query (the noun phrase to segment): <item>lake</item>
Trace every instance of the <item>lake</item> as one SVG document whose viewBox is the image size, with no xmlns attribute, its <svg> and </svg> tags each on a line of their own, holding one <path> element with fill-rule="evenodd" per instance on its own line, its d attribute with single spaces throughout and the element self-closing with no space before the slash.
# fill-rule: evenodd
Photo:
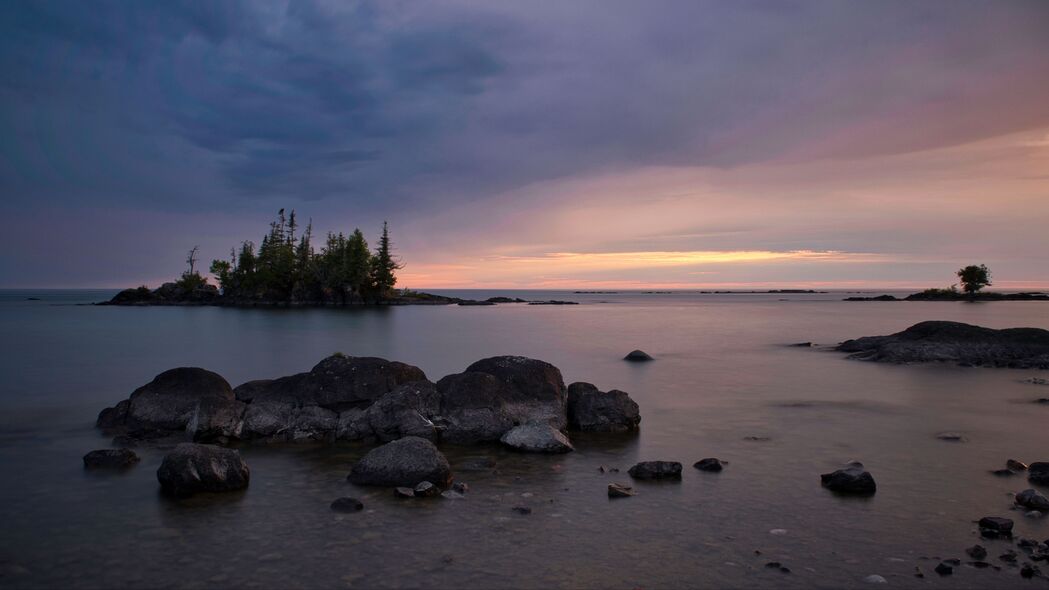
<svg viewBox="0 0 1049 590">
<path fill-rule="evenodd" d="M 895 332 L 926 319 L 954 320 L 996 328 L 1027 326 L 1049 328 L 1049 305 L 1044 302 L 841 302 L 842 294 L 703 294 L 435 291 L 441 294 L 477 298 L 499 295 L 580 301 L 574 306 L 410 307 L 363 309 L 236 309 L 201 307 L 98 307 L 75 304 L 106 299 L 116 291 L 6 291 L 0 291 L 0 467 L 7 483 L 0 487 L 0 585 L 11 588 L 415 588 L 482 588 L 861 587 L 869 574 L 884 576 L 893 587 L 1028 587 L 1032 584 L 996 557 L 1014 544 L 979 540 L 974 521 L 990 514 L 1013 518 L 1019 538 L 1049 539 L 1049 521 L 1012 510 L 1011 493 L 1029 487 L 1025 478 L 991 476 L 1006 460 L 1049 461 L 1049 405 L 1033 404 L 1049 387 L 1023 382 L 1048 372 L 937 366 L 898 366 L 851 361 L 830 350 L 787 346 L 805 340 L 827 346 L 854 337 Z M 140 447 L 141 463 L 122 474 L 85 472 L 80 457 L 111 442 L 92 427 L 97 413 L 172 366 L 199 366 L 218 372 L 233 384 L 305 371 L 336 351 L 355 356 L 378 356 L 417 365 L 434 381 L 487 356 L 510 354 L 539 358 L 560 367 L 565 379 L 628 391 L 641 407 L 641 429 L 636 435 L 573 435 L 576 452 L 558 456 L 517 455 L 495 446 L 443 448 L 452 464 L 477 455 L 496 459 L 495 471 L 456 474 L 470 486 L 465 500 L 400 501 L 387 489 L 356 488 L 345 480 L 353 462 L 369 449 L 360 445 L 250 445 L 239 447 L 253 474 L 247 492 L 177 501 L 161 496 L 155 474 L 165 450 Z M 820 487 L 819 476 L 851 460 L 861 460 L 877 479 L 878 493 L 870 498 L 839 497 Z M 686 466 L 680 483 L 631 482 L 625 470 L 640 460 L 678 460 Z M 940 558 L 968 559 L 963 550 L 979 541 L 1002 571 L 959 566 L 949 579 L 932 573 Z M 348 494 L 364 501 L 364 512 L 339 515 L 328 508 L 332 500 Z M 699 472 L 690 465 L 705 456 L 729 462 L 720 474 Z M 611 481 L 633 486 L 638 496 L 610 501 L 605 490 Z M 646 365 L 623 362 L 622 356 L 638 347 L 657 358 Z M 939 441 L 943 432 L 960 433 L 967 442 Z M 514 512 L 514 505 L 533 508 L 527 517 Z M 765 566 L 779 561 L 790 573 Z"/>
</svg>

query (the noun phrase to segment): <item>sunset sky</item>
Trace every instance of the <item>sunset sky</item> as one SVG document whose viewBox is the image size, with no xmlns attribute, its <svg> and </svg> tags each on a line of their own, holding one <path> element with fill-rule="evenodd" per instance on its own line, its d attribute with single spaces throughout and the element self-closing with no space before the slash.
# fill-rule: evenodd
<svg viewBox="0 0 1049 590">
<path fill-rule="evenodd" d="M 1032 1 L 724 2 L 322 2 L 293 0 L 276 2 L 0 2 L 0 183 L 5 221 L 0 237 L 0 287 L 120 287 L 169 281 L 184 269 L 185 250 L 200 244 L 203 259 L 227 258 L 231 246 L 259 238 L 282 206 L 313 220 L 315 234 L 360 227 L 373 242 L 386 219 L 405 266 L 398 285 L 416 288 L 602 288 L 921 287 L 950 285 L 957 267 L 974 262 L 991 266 L 997 288 L 1049 288 L 1049 1 Z"/>
</svg>

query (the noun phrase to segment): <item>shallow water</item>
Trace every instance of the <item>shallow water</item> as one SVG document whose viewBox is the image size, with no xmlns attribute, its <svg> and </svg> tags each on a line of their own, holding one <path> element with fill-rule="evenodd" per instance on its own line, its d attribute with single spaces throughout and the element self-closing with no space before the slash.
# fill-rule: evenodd
<svg viewBox="0 0 1049 590">
<path fill-rule="evenodd" d="M 1042 302 L 953 303 L 949 302 L 845 303 L 840 294 L 706 295 L 529 293 L 526 298 L 581 300 L 579 306 L 405 307 L 387 309 L 249 310 L 209 308 L 120 308 L 71 305 L 104 298 L 112 292 L 0 292 L 0 466 L 7 484 L 0 487 L 0 584 L 11 588 L 406 587 L 636 588 L 695 587 L 854 587 L 870 574 L 883 575 L 893 587 L 1039 587 L 1046 580 L 1022 581 L 1016 567 L 995 571 L 962 566 L 948 579 L 933 574 L 934 557 L 967 559 L 963 550 L 978 541 L 973 521 L 985 515 L 1010 516 L 1020 537 L 1049 539 L 1049 522 L 1012 511 L 1010 493 L 1028 487 L 1025 479 L 991 476 L 1009 458 L 1049 461 L 1049 408 L 1029 401 L 1049 395 L 1049 388 L 1021 382 L 1047 372 L 872 364 L 846 360 L 835 352 L 786 346 L 804 340 L 828 345 L 852 337 L 893 332 L 925 319 L 958 320 L 992 327 L 1049 326 L 1049 305 Z M 577 452 L 553 457 L 507 453 L 497 447 L 444 448 L 453 465 L 473 456 L 495 457 L 495 471 L 456 473 L 471 486 L 465 500 L 401 501 L 386 490 L 355 488 L 344 477 L 366 446 L 246 446 L 241 449 L 252 470 L 251 487 L 241 494 L 173 501 L 160 496 L 154 474 L 164 450 L 140 449 L 142 463 L 123 474 L 85 473 L 80 456 L 110 442 L 91 427 L 97 413 L 168 367 L 191 365 L 215 370 L 234 383 L 303 371 L 334 351 L 400 360 L 419 366 L 434 380 L 496 353 L 538 357 L 560 367 L 567 383 L 579 380 L 628 391 L 642 408 L 641 432 L 631 436 L 574 435 Z M 870 499 L 840 498 L 820 488 L 818 475 L 852 459 L 862 460 L 878 481 L 878 493 Z M 631 482 L 625 472 L 635 461 L 680 460 L 686 469 L 678 483 Z M 347 516 L 329 511 L 330 501 L 345 494 L 363 499 L 365 511 Z M 721 474 L 698 473 L 690 464 L 711 455 L 730 462 Z M 605 487 L 612 481 L 635 486 L 637 497 L 609 501 Z M 619 359 L 633 348 L 645 349 L 658 361 L 633 365 Z M 994 562 L 1011 544 L 983 540 Z M 969 442 L 938 441 L 940 432 L 960 432 Z M 764 567 L 771 560 L 791 568 L 789 575 Z M 529 506 L 533 514 L 517 515 L 513 506 Z M 601 465 L 621 468 L 621 473 L 600 473 Z M 473 297 L 513 293 L 458 293 Z M 916 565 L 927 577 L 913 578 Z"/>
</svg>

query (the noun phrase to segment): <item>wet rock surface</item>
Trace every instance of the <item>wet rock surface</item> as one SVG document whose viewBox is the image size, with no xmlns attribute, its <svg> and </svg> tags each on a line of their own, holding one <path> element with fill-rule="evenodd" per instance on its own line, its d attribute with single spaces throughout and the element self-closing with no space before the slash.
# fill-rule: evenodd
<svg viewBox="0 0 1049 590">
<path fill-rule="evenodd" d="M 128 449 L 103 449 L 92 451 L 83 456 L 84 467 L 90 469 L 121 469 L 130 467 L 139 462 L 140 459 L 137 454 Z"/>
<path fill-rule="evenodd" d="M 432 442 L 418 437 L 406 437 L 372 449 L 359 461 L 354 465 L 348 478 L 353 484 L 364 485 L 414 488 L 420 483 L 425 481 L 443 487 L 450 483 L 452 474 L 448 461 Z"/>
<path fill-rule="evenodd" d="M 182 443 L 165 456 L 156 476 L 164 492 L 174 496 L 186 496 L 201 492 L 226 492 L 244 489 L 248 486 L 250 479 L 250 471 L 237 450 L 210 445 L 191 443 Z"/>
<path fill-rule="evenodd" d="M 537 423 L 533 422 L 515 427 L 504 434 L 500 439 L 503 444 L 518 451 L 537 453 L 565 453 L 574 450 L 573 446 L 566 436 L 546 423 Z"/>
<path fill-rule="evenodd" d="M 841 494 L 862 495 L 870 495 L 875 493 L 877 489 L 876 482 L 870 473 L 864 469 L 863 463 L 853 462 L 841 469 L 821 475 L 821 484 L 828 489 Z"/>
<path fill-rule="evenodd" d="M 716 458 L 705 458 L 694 463 L 693 467 L 701 471 L 712 472 L 719 472 L 723 470 L 724 462 Z"/>
<path fill-rule="evenodd" d="M 682 470 L 682 466 L 680 462 L 664 461 L 647 461 L 636 464 L 628 470 L 629 475 L 636 479 L 648 480 L 653 479 L 680 479 Z"/>
<path fill-rule="evenodd" d="M 603 392 L 590 383 L 576 382 L 567 387 L 567 415 L 569 428 L 574 430 L 598 432 L 624 432 L 637 429 L 641 419 L 638 404 L 625 392 L 618 390 Z"/>
<path fill-rule="evenodd" d="M 997 330 L 957 322 L 939 321 L 925 321 L 900 332 L 886 336 L 869 336 L 843 342 L 836 349 L 850 354 L 848 358 L 867 361 L 900 363 L 950 362 L 970 366 L 978 366 L 1049 369 L 1049 331 L 1037 328 L 1016 328 Z"/>
<path fill-rule="evenodd" d="M 627 354 L 624 358 L 624 360 L 635 362 L 645 362 L 655 360 L 652 356 L 645 352 L 639 349 L 635 349 Z"/>
</svg>

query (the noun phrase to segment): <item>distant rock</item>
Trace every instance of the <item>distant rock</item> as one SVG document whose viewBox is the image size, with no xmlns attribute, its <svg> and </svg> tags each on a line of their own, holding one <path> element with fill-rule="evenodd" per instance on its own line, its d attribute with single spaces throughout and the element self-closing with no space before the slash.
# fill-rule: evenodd
<svg viewBox="0 0 1049 590">
<path fill-rule="evenodd" d="M 200 492 L 223 492 L 239 490 L 248 487 L 251 472 L 237 450 L 210 445 L 190 443 L 182 443 L 166 456 L 157 472 L 157 477 L 164 492 L 176 496 L 185 496 Z"/>
<path fill-rule="evenodd" d="M 574 450 L 569 440 L 559 431 L 545 423 L 537 423 L 533 422 L 515 427 L 504 434 L 500 439 L 502 443 L 518 451 L 538 453 L 565 453 Z"/>
<path fill-rule="evenodd" d="M 460 301 L 457 305 L 462 306 L 493 306 L 497 303 L 490 301 L 481 301 L 469 300 Z"/>
<path fill-rule="evenodd" d="M 956 322 L 938 321 L 927 321 L 916 324 L 901 332 L 887 336 L 870 336 L 844 342 L 837 347 L 838 351 L 850 353 L 849 359 L 897 363 L 951 362 L 969 366 L 981 366 L 1049 369 L 1049 330 L 1034 328 L 1017 328 L 997 330 Z"/>
<path fill-rule="evenodd" d="M 968 442 L 968 439 L 963 435 L 959 433 L 953 432 L 946 432 L 942 433 L 938 433 L 935 437 L 939 440 L 947 442 Z"/>
<path fill-rule="evenodd" d="M 529 301 L 527 305 L 578 305 L 578 302 L 571 301 L 555 300 L 548 300 L 546 301 Z"/>
<path fill-rule="evenodd" d="M 1049 511 L 1049 499 L 1034 489 L 1026 489 L 1017 494 L 1014 499 L 1017 505 L 1030 509 L 1042 511 Z"/>
<path fill-rule="evenodd" d="M 828 489 L 841 494 L 862 495 L 870 495 L 876 493 L 876 482 L 870 473 L 865 470 L 862 463 L 852 462 L 842 469 L 829 473 L 821 475 L 821 484 Z"/>
<path fill-rule="evenodd" d="M 514 298 L 502 296 L 497 296 L 495 297 L 491 297 L 484 301 L 487 303 L 495 304 L 506 303 L 527 303 L 527 300 L 519 298 Z"/>
<path fill-rule="evenodd" d="M 119 469 L 129 467 L 137 463 L 140 459 L 137 454 L 128 449 L 103 449 L 89 452 L 83 457 L 83 461 L 85 468 L 94 469 Z"/>
<path fill-rule="evenodd" d="M 364 507 L 363 503 L 358 499 L 350 497 L 341 497 L 331 503 L 330 508 L 334 511 L 344 513 L 349 513 L 361 511 Z"/>
<path fill-rule="evenodd" d="M 793 347 L 797 347 L 810 348 L 816 346 L 813 342 L 799 342 L 797 343 L 793 343 L 788 345 L 788 346 Z"/>
<path fill-rule="evenodd" d="M 512 511 L 520 515 L 529 515 L 532 513 L 532 509 L 530 507 L 520 506 L 516 506 L 512 508 Z"/>
<path fill-rule="evenodd" d="M 570 384 L 567 390 L 567 412 L 569 428 L 582 431 L 607 432 L 623 432 L 637 429 L 640 421 L 639 407 L 626 392 L 615 390 L 604 392 L 600 391 L 592 384 L 581 382 Z"/>
<path fill-rule="evenodd" d="M 903 301 L 892 295 L 884 294 L 886 295 L 874 296 L 870 297 L 864 296 L 858 296 L 848 297 L 843 300 L 845 301 L 855 302 L 858 301 Z"/>
<path fill-rule="evenodd" d="M 882 576 L 876 574 L 872 574 L 865 577 L 863 580 L 865 583 L 874 584 L 886 584 L 887 580 Z"/>
<path fill-rule="evenodd" d="M 636 495 L 633 491 L 631 487 L 615 483 L 608 483 L 608 497 L 613 498 L 630 497 Z"/>
<path fill-rule="evenodd" d="M 716 458 L 705 458 L 696 462 L 693 466 L 700 471 L 713 472 L 719 472 L 723 470 L 723 462 Z"/>
<path fill-rule="evenodd" d="M 1036 462 L 1030 464 L 1028 468 L 1028 480 L 1032 483 L 1045 486 L 1049 486 L 1049 462 Z"/>
<path fill-rule="evenodd" d="M 636 464 L 628 470 L 630 476 L 636 479 L 680 479 L 682 470 L 682 466 L 680 462 L 662 461 L 644 461 Z"/>
<path fill-rule="evenodd" d="M 417 437 L 406 437 L 372 449 L 359 461 L 354 465 L 348 478 L 354 484 L 365 485 L 414 488 L 419 482 L 428 481 L 443 488 L 451 482 L 451 469 L 445 456 L 428 440 Z"/>
<path fill-rule="evenodd" d="M 954 567 L 951 565 L 944 562 L 940 562 L 934 569 L 935 572 L 941 576 L 948 576 L 953 574 Z"/>
<path fill-rule="evenodd" d="M 629 353 L 624 357 L 624 360 L 635 362 L 642 362 L 651 361 L 655 359 L 647 353 L 639 349 L 635 349 Z"/>
</svg>

